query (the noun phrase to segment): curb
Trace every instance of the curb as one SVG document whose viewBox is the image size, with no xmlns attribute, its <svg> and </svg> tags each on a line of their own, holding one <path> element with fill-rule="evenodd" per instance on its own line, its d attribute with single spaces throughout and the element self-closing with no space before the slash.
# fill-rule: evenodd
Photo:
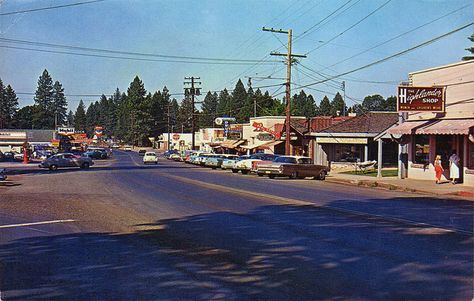
<svg viewBox="0 0 474 301">
<path fill-rule="evenodd" d="M 389 183 L 374 181 L 376 180 L 365 180 L 349 179 L 335 178 L 327 177 L 325 181 L 332 183 L 349 185 L 362 187 L 384 189 L 386 190 L 401 191 L 420 194 L 428 194 L 443 197 L 457 198 L 462 197 L 461 201 L 462 200 L 473 202 L 472 198 L 474 194 L 464 191 L 460 191 L 448 193 L 437 193 L 430 191 L 410 188 L 402 186 Z"/>
</svg>

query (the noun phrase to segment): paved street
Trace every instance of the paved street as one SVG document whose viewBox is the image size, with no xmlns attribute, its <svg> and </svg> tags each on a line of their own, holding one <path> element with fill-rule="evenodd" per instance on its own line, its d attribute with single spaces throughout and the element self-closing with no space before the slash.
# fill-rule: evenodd
<svg viewBox="0 0 474 301">
<path fill-rule="evenodd" d="M 473 203 L 451 199 L 447 200 L 397 191 L 380 190 L 309 180 L 271 179 L 197 167 L 162 159 L 157 166 L 143 166 L 137 153 L 116 151 L 113 161 L 99 161 L 89 170 L 61 170 L 54 172 L 32 168 L 21 170 L 11 177 L 16 186 L 0 187 L 0 300 L 471 300 L 473 289 Z"/>
</svg>

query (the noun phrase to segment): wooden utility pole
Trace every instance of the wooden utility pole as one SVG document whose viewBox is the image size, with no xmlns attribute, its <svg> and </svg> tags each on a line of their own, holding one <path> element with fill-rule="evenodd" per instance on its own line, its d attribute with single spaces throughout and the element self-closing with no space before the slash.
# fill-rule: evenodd
<svg viewBox="0 0 474 301">
<path fill-rule="evenodd" d="M 293 63 L 294 57 L 298 57 L 305 58 L 307 55 L 302 55 L 292 54 L 292 29 L 285 30 L 279 29 L 278 30 L 271 28 L 270 29 L 263 27 L 262 30 L 277 33 L 283 33 L 288 35 L 288 47 L 287 45 L 288 50 L 287 54 L 283 54 L 275 52 L 271 52 L 270 55 L 283 56 L 287 56 L 287 67 L 286 90 L 286 112 L 285 127 L 286 131 L 285 148 L 285 155 L 291 155 L 290 136 L 291 106 L 291 67 Z"/>
<path fill-rule="evenodd" d="M 196 82 L 195 79 L 200 79 L 200 77 L 185 77 L 185 80 L 192 80 L 189 82 L 190 81 L 185 81 L 184 84 L 191 84 L 191 88 L 185 88 L 185 94 L 186 96 L 191 95 L 192 103 L 192 110 L 191 114 L 192 126 L 192 150 L 196 149 L 195 148 L 195 95 L 200 95 L 200 88 L 195 88 L 195 84 L 201 84 L 201 82 Z"/>
</svg>

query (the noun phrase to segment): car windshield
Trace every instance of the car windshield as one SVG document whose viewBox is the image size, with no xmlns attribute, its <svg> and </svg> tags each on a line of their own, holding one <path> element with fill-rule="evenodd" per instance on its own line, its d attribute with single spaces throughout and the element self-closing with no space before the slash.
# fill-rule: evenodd
<svg viewBox="0 0 474 301">
<path fill-rule="evenodd" d="M 156 156 L 156 154 L 154 153 L 147 153 L 144 155 L 149 156 Z"/>
<path fill-rule="evenodd" d="M 279 157 L 275 159 L 274 162 L 283 163 L 289 163 L 296 164 L 297 162 L 296 158 L 290 157 Z"/>
</svg>

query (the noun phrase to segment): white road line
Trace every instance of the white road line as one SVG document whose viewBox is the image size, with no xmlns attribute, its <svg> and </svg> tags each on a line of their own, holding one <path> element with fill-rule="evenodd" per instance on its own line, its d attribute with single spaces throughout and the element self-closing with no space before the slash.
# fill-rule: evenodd
<svg viewBox="0 0 474 301">
<path fill-rule="evenodd" d="M 52 224 L 59 223 L 63 223 L 74 222 L 76 221 L 71 219 L 68 219 L 64 220 L 60 220 L 44 221 L 38 222 L 24 223 L 16 224 L 4 225 L 0 225 L 0 229 L 8 228 L 23 227 L 37 225 Z"/>
</svg>

